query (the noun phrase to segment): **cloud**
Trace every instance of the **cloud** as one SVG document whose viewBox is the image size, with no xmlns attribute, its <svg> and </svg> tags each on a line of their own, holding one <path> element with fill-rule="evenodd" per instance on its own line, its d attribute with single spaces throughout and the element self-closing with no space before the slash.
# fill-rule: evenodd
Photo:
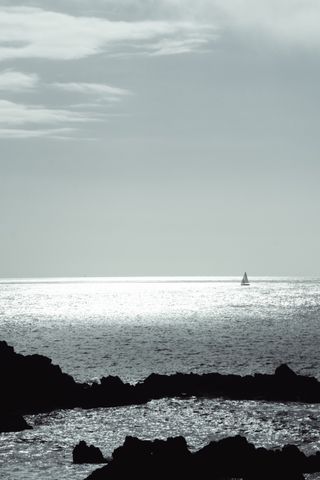
<svg viewBox="0 0 320 480">
<path fill-rule="evenodd" d="M 70 128 L 34 129 L 4 128 L 0 128 L 0 138 L 5 139 L 27 139 L 43 137 L 49 137 L 55 139 L 71 139 L 70 134 L 74 133 L 76 129 Z"/>
<path fill-rule="evenodd" d="M 10 70 L 6 70 L 0 73 L 0 90 L 5 91 L 16 92 L 30 90 L 34 89 L 39 83 L 39 78 L 37 74 L 28 74 L 16 71 Z"/>
<path fill-rule="evenodd" d="M 320 47 L 320 2 L 315 0 L 213 0 L 212 3 L 208 1 L 204 2 L 207 10 L 214 14 L 221 27 L 234 33 L 248 34 L 252 37 L 254 35 L 256 39 L 262 38 L 274 41 L 279 44 L 288 45 L 295 45 L 303 47 Z"/>
<path fill-rule="evenodd" d="M 131 94 L 132 93 L 128 90 L 104 84 L 96 83 L 74 82 L 69 82 L 67 83 L 53 83 L 52 87 L 66 91 L 76 93 L 91 95 L 97 95 L 106 98 L 110 100 L 118 100 L 122 98 Z"/>
<path fill-rule="evenodd" d="M 253 46 L 260 40 L 272 42 L 282 46 L 298 46 L 304 48 L 320 48 L 320 0 L 166 0 L 94 0 L 63 0 L 65 6 L 73 10 L 78 7 L 82 12 L 93 12 L 97 15 L 111 15 L 115 19 L 125 18 L 131 21 L 151 20 L 155 21 L 160 20 L 170 22 L 190 22 L 193 26 L 212 25 L 213 32 L 217 32 L 222 36 L 234 35 L 254 39 Z M 199 34 L 198 39 L 204 38 Z M 180 41 L 177 36 L 175 41 Z"/>
<path fill-rule="evenodd" d="M 120 48 L 130 51 L 130 46 L 142 43 L 155 44 L 162 38 L 182 42 L 192 36 L 207 42 L 212 33 L 212 27 L 185 21 L 112 21 L 102 18 L 75 16 L 68 14 L 44 10 L 40 8 L 24 7 L 1 7 L 0 9 L 0 60 L 31 58 L 41 58 L 55 60 L 64 60 L 79 59 L 105 52 L 111 52 L 115 48 Z"/>
<path fill-rule="evenodd" d="M 215 26 L 222 35 L 239 35 L 254 38 L 254 45 L 261 39 L 274 42 L 280 45 L 291 46 L 299 46 L 305 48 L 320 48 L 320 2 L 316 0 L 201 0 L 194 1 L 190 0 L 159 0 L 163 7 L 163 12 L 174 11 L 174 18 L 179 18 L 200 23 L 204 21 Z M 149 0 L 142 0 L 149 4 Z"/>
<path fill-rule="evenodd" d="M 320 48 L 320 0 L 117 0 L 57 0 L 54 7 L 69 10 L 52 11 L 52 2 L 48 0 L 24 0 L 25 6 L 13 6 L 18 0 L 7 0 L 8 6 L 0 6 L 0 61 L 25 59 L 68 60 L 84 59 L 92 55 L 107 54 L 111 56 L 137 54 L 148 56 L 174 55 L 208 50 L 212 40 L 230 36 L 234 39 L 247 39 L 246 45 L 260 46 L 261 40 L 282 46 Z M 62 81 L 59 70 L 59 82 L 47 78 L 46 83 L 41 81 L 37 74 L 16 70 L 3 70 L 0 74 L 0 92 L 33 92 L 37 94 L 52 89 L 83 95 L 80 99 L 68 99 L 68 103 L 79 102 L 65 108 L 52 108 L 41 105 L 29 105 L 0 99 L 0 137 L 25 138 L 55 135 L 57 139 L 64 128 L 77 128 L 86 122 L 102 120 L 108 116 L 100 109 L 105 107 L 106 101 L 117 102 L 131 95 L 131 90 L 96 82 Z M 64 102 L 67 95 L 59 95 Z"/>
<path fill-rule="evenodd" d="M 52 109 L 41 106 L 26 105 L 6 100 L 0 100 L 0 128 L 2 125 L 9 126 L 11 125 L 16 126 L 28 124 L 48 124 L 71 123 L 77 123 L 91 120 L 82 114 L 64 109 Z"/>
<path fill-rule="evenodd" d="M 86 104 L 82 106 L 80 111 L 74 111 L 72 105 L 67 109 L 50 108 L 37 105 L 27 105 L 6 100 L 0 99 L 0 138 L 24 138 L 49 137 L 57 139 L 67 139 L 71 138 L 70 133 L 76 134 L 82 126 L 89 122 L 98 122 L 103 121 L 110 117 L 114 117 L 118 114 L 110 113 L 100 113 L 96 111 L 83 111 Z M 82 139 L 86 137 L 81 136 Z"/>
<path fill-rule="evenodd" d="M 151 51 L 150 55 L 154 56 L 165 55 L 172 55 L 192 52 L 193 50 L 197 50 L 204 46 L 207 42 L 206 40 L 197 38 L 189 38 L 182 41 L 178 40 L 172 41 L 165 40 L 167 39 L 162 40 L 150 47 L 150 51 Z"/>
<path fill-rule="evenodd" d="M 100 53 L 119 54 L 142 53 L 156 55 L 169 55 L 199 50 L 213 39 L 227 34 L 254 37 L 255 45 L 260 38 L 285 45 L 298 45 L 304 47 L 320 47 L 320 0 L 142 0 L 60 0 L 54 6 L 62 12 L 51 11 L 52 3 L 47 0 L 24 0 L 25 4 L 30 6 L 12 6 L 15 0 L 10 0 L 10 6 L 0 6 L 0 60 L 19 58 L 43 58 L 55 60 L 64 60 L 79 59 Z"/>
</svg>

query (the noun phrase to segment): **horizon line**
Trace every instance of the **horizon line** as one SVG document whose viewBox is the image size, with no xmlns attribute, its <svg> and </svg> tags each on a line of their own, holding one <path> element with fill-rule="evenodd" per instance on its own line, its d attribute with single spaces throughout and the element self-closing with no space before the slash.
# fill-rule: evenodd
<svg viewBox="0 0 320 480">
<path fill-rule="evenodd" d="M 88 282 L 123 283 L 127 282 L 140 283 L 165 282 L 169 283 L 182 282 L 190 283 L 195 282 L 200 283 L 221 281 L 229 279 L 231 281 L 241 279 L 243 275 L 236 275 L 231 275 L 144 275 L 112 276 L 91 276 L 87 275 L 79 276 L 37 276 L 33 277 L 29 276 L 23 277 L 0 277 L 0 284 L 39 283 L 83 283 Z M 278 275 L 249 275 L 250 279 L 257 281 L 266 280 L 271 280 L 292 279 L 303 280 L 320 279 L 320 275 Z"/>
</svg>

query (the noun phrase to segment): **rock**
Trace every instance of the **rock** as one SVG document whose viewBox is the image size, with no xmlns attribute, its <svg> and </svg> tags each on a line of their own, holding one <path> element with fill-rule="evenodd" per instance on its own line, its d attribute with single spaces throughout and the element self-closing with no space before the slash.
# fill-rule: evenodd
<svg viewBox="0 0 320 480">
<path fill-rule="evenodd" d="M 177 480 L 175 479 L 193 480 L 197 479 L 224 480 L 235 478 L 246 480 L 304 480 L 303 472 L 308 470 L 308 459 L 296 446 L 286 446 L 281 450 L 268 450 L 261 448 L 256 448 L 240 435 L 211 443 L 197 452 L 192 453 L 188 450 L 186 442 L 183 437 L 170 438 L 166 440 L 147 441 L 132 437 L 127 437 L 123 445 L 115 450 L 109 464 L 93 472 L 86 480 L 120 480 L 126 478 L 138 478 L 142 480 L 156 479 Z"/>
<path fill-rule="evenodd" d="M 77 396 L 81 389 L 71 376 L 63 373 L 59 367 L 52 364 L 49 358 L 39 355 L 34 355 L 26 356 L 15 353 L 12 347 L 10 347 L 4 342 L 0 342 L 0 364 L 5 366 L 1 371 L 2 408 L 5 412 L 16 413 L 35 413 L 43 411 L 48 411 L 57 408 L 63 408 L 75 403 Z"/>
<path fill-rule="evenodd" d="M 320 403 L 320 383 L 317 379 L 296 374 L 285 364 L 277 368 L 274 375 L 259 374 L 243 376 L 233 375 L 222 375 L 218 373 L 198 374 L 186 374 L 178 373 L 171 375 L 164 375 L 152 374 L 142 382 L 135 385 L 125 383 L 118 377 L 111 376 L 102 378 L 100 383 L 95 383 L 91 385 L 78 383 L 69 375 L 62 372 L 59 366 L 53 364 L 49 358 L 39 355 L 22 355 L 17 353 L 5 342 L 0 342 L 0 365 L 6 366 L 1 370 L 2 408 L 2 413 L 21 414 L 46 412 L 57 409 L 110 407 L 124 405 L 141 404 L 153 399 L 188 396 L 215 398 L 220 397 L 238 400 L 295 401 Z"/>
<path fill-rule="evenodd" d="M 107 460 L 103 456 L 101 451 L 99 448 L 92 445 L 88 446 L 85 441 L 81 441 L 73 448 L 73 464 L 94 464 L 107 463 Z"/>
<path fill-rule="evenodd" d="M 203 465 L 210 465 L 211 469 L 214 468 L 217 473 L 224 475 L 235 476 L 246 473 L 248 470 L 248 466 L 253 464 L 256 450 L 254 446 L 247 441 L 245 437 L 238 436 L 223 439 L 217 442 L 212 442 L 194 454 L 194 459 L 198 469 L 201 469 Z"/>
<path fill-rule="evenodd" d="M 297 374 L 285 364 L 283 364 L 276 368 L 275 372 L 275 376 L 280 377 L 283 379 L 291 379 L 289 380 L 295 379 L 297 378 Z"/>
<path fill-rule="evenodd" d="M 305 470 L 309 473 L 313 473 L 318 472 L 320 471 L 320 452 L 318 451 L 313 455 L 309 457 L 308 456 L 307 466 L 307 470 Z"/>
<path fill-rule="evenodd" d="M 21 415 L 5 414 L 0 414 L 0 433 L 7 432 L 17 432 L 32 428 L 25 420 Z"/>
<path fill-rule="evenodd" d="M 106 466 L 93 472 L 88 478 L 88 480 L 97 480 L 134 478 L 138 478 L 143 480 L 158 479 L 182 478 L 187 471 L 192 456 L 187 447 L 186 440 L 182 437 L 170 438 L 166 440 L 145 441 L 131 436 L 125 438 L 125 443 L 114 451 L 111 462 Z"/>
<path fill-rule="evenodd" d="M 307 470 L 307 465 L 308 461 L 307 458 L 304 453 L 300 451 L 298 447 L 294 445 L 286 445 L 282 448 L 282 452 L 281 450 L 283 461 L 287 464 L 289 464 L 291 469 L 298 472 L 300 471 L 302 472 L 306 472 Z"/>
</svg>

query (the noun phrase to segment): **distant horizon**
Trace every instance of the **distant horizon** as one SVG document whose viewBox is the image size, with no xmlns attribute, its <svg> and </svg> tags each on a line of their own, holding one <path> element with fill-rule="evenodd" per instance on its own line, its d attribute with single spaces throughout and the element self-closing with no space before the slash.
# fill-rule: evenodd
<svg viewBox="0 0 320 480">
<path fill-rule="evenodd" d="M 221 279 L 241 280 L 243 274 L 238 275 L 232 274 L 234 275 L 144 275 L 112 276 L 91 276 L 87 275 L 79 276 L 42 276 L 0 277 L 0 283 L 50 283 L 77 282 L 81 283 L 86 281 L 95 282 L 123 282 L 130 281 L 134 283 L 153 282 L 193 282 L 204 282 L 217 281 Z M 291 275 L 248 275 L 250 281 L 251 279 L 256 281 L 260 279 L 320 279 L 320 275 Z"/>
</svg>

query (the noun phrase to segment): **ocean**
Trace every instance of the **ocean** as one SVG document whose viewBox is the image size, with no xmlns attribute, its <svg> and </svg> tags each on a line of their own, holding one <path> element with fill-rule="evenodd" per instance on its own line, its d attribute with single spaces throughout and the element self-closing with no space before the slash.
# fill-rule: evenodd
<svg viewBox="0 0 320 480">
<path fill-rule="evenodd" d="M 163 278 L 125 278 L 4 280 L 0 282 L 0 340 L 6 340 L 17 352 L 26 354 L 39 353 L 49 357 L 77 380 L 91 382 L 103 376 L 114 375 L 133 383 L 143 379 L 152 373 L 197 372 L 212 372 L 246 374 L 258 372 L 271 373 L 282 363 L 286 363 L 298 373 L 320 377 L 319 331 L 320 309 L 320 278 L 251 278 L 251 287 L 240 287 L 240 277 Z M 62 411 L 25 417 L 35 428 L 25 432 L 0 435 L 0 478 L 8 480 L 82 480 L 96 467 L 72 465 L 72 448 L 81 438 L 98 446 L 106 456 L 110 456 L 114 448 L 121 445 L 127 434 L 147 439 L 184 435 L 191 449 L 198 449 L 213 439 L 219 439 L 229 435 L 242 434 L 256 444 L 272 448 L 288 443 L 295 444 L 309 454 L 320 448 L 320 405 L 272 403 L 252 401 L 230 401 L 189 398 L 152 401 L 146 405 L 105 409 Z"/>
</svg>

